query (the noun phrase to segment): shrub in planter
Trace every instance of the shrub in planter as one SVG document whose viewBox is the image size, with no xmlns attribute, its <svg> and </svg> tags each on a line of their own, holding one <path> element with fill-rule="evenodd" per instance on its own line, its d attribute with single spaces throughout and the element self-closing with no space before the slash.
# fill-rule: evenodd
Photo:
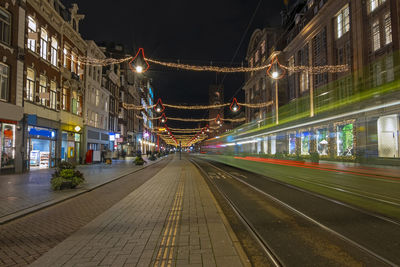
<svg viewBox="0 0 400 267">
<path fill-rule="evenodd" d="M 62 162 L 58 167 L 56 171 L 52 176 L 51 182 L 51 186 L 53 190 L 72 189 L 83 183 L 85 179 L 84 178 L 82 173 L 76 170 L 74 165 L 70 163 L 66 163 Z"/>
<path fill-rule="evenodd" d="M 145 163 L 144 159 L 140 156 L 137 156 L 134 161 L 135 165 L 143 165 Z"/>
<path fill-rule="evenodd" d="M 311 153 L 310 154 L 311 162 L 314 163 L 319 163 L 320 157 L 318 152 L 313 152 Z"/>
<path fill-rule="evenodd" d="M 152 153 L 148 159 L 152 161 L 155 161 L 157 159 L 155 155 L 155 153 Z"/>
</svg>

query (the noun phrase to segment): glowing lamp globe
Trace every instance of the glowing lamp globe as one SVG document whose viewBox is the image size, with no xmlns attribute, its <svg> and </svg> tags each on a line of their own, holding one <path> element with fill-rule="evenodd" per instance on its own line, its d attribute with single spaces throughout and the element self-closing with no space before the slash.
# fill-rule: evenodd
<svg viewBox="0 0 400 267">
<path fill-rule="evenodd" d="M 143 71 L 143 67 L 141 66 L 136 66 L 135 68 L 137 73 L 142 73 Z"/>
<path fill-rule="evenodd" d="M 279 73 L 277 71 L 273 71 L 275 72 L 272 72 L 272 78 L 277 79 L 279 77 Z"/>
</svg>

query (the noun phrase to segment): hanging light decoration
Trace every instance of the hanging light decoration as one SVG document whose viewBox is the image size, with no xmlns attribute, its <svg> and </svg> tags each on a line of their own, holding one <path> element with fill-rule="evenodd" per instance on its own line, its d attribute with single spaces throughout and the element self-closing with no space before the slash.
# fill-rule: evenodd
<svg viewBox="0 0 400 267">
<path fill-rule="evenodd" d="M 276 57 L 272 59 L 272 62 L 266 72 L 268 76 L 276 80 L 283 78 L 285 76 L 286 72 L 285 68 L 280 64 L 278 58 Z"/>
<path fill-rule="evenodd" d="M 150 66 L 147 61 L 145 57 L 143 48 L 139 48 L 139 49 L 136 55 L 132 59 L 129 63 L 129 67 L 130 67 L 132 71 L 140 74 L 146 72 L 149 68 Z"/>
<path fill-rule="evenodd" d="M 164 124 L 165 123 L 167 122 L 167 119 L 164 112 L 161 116 L 160 120 L 159 118 L 160 123 Z"/>
<path fill-rule="evenodd" d="M 215 122 L 219 125 L 223 124 L 222 123 L 221 119 L 219 113 L 215 120 Z"/>
<path fill-rule="evenodd" d="M 162 102 L 161 98 L 159 98 L 157 102 L 154 107 L 154 108 L 157 113 L 160 113 L 164 111 L 165 109 L 165 107 Z"/>
<path fill-rule="evenodd" d="M 232 104 L 230 106 L 230 110 L 234 112 L 238 112 L 240 109 L 241 108 L 239 104 L 238 103 L 237 99 L 235 98 L 233 98 Z"/>
</svg>

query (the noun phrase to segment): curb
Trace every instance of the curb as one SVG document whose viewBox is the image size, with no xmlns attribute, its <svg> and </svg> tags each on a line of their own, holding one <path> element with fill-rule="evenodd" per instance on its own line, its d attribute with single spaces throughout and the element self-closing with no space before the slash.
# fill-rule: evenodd
<svg viewBox="0 0 400 267">
<path fill-rule="evenodd" d="M 33 206 L 4 216 L 0 218 L 0 225 L 2 225 L 17 219 L 38 211 L 65 201 L 94 190 L 98 188 L 108 184 L 124 177 L 142 170 L 152 165 L 160 162 L 166 158 L 163 159 L 147 165 L 140 168 L 123 174 L 115 177 L 108 181 L 94 186 L 86 189 L 81 189 L 77 192 L 68 196 L 62 197 L 58 199 L 51 200 L 39 203 Z"/>
</svg>

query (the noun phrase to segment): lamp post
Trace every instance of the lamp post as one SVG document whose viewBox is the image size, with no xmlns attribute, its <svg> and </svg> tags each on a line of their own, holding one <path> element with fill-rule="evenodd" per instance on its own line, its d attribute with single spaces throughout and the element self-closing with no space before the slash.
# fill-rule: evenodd
<svg viewBox="0 0 400 267">
<path fill-rule="evenodd" d="M 278 101 L 278 87 L 279 73 L 276 71 L 275 70 L 272 74 L 272 77 L 275 81 L 275 123 L 278 124 L 279 124 L 279 116 L 278 111 L 279 113 L 278 106 L 279 108 Z"/>
</svg>

